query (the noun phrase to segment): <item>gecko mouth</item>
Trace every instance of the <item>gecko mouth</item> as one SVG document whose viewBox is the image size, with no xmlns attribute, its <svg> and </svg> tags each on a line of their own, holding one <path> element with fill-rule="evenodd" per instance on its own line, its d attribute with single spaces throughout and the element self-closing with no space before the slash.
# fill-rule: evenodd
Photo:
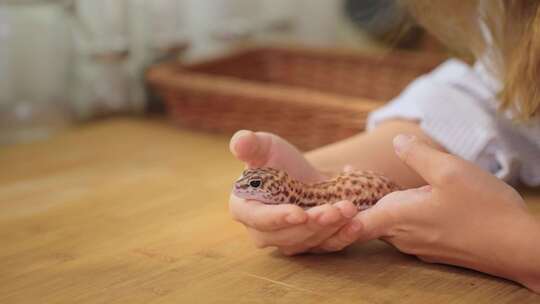
<svg viewBox="0 0 540 304">
<path fill-rule="evenodd" d="M 253 191 L 248 190 L 247 187 L 239 186 L 240 185 L 235 185 L 233 188 L 233 193 L 238 196 L 245 198 L 247 197 L 245 196 L 251 196 L 255 195 L 255 192 Z"/>
<path fill-rule="evenodd" d="M 233 194 L 237 195 L 237 196 L 241 194 L 245 194 L 247 192 L 242 190 L 245 190 L 243 189 L 237 185 L 236 184 L 233 188 Z"/>
<path fill-rule="evenodd" d="M 267 195 L 255 191 L 249 190 L 237 185 L 236 184 L 232 191 L 234 195 L 240 198 L 250 201 L 257 201 L 267 205 L 278 205 L 281 203 L 277 202 L 273 202 Z"/>
</svg>

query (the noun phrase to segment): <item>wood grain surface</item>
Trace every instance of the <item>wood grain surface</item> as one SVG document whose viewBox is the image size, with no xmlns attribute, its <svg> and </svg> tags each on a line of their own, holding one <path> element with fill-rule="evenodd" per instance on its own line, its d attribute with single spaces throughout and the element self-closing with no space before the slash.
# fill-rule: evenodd
<svg viewBox="0 0 540 304">
<path fill-rule="evenodd" d="M 378 241 L 350 248 L 342 253 L 320 256 L 283 257 L 271 249 L 258 251 L 250 242 L 243 227 L 230 219 L 227 209 L 228 191 L 243 167 L 228 154 L 227 138 L 175 129 L 163 121 L 123 118 L 98 122 L 78 127 L 45 142 L 0 148 L 0 303 L 476 303 L 540 303 L 540 296 L 510 282 L 472 271 L 446 266 L 425 264 Z M 525 193 L 532 211 L 540 215 L 540 192 Z"/>
</svg>

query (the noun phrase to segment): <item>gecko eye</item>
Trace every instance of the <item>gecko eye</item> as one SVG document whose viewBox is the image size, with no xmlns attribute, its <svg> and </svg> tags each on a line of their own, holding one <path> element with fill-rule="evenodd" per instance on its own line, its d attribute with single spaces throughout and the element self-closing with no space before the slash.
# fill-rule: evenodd
<svg viewBox="0 0 540 304">
<path fill-rule="evenodd" d="M 249 183 L 250 186 L 254 188 L 256 188 L 260 187 L 262 182 L 260 181 L 262 180 L 251 180 Z"/>
</svg>

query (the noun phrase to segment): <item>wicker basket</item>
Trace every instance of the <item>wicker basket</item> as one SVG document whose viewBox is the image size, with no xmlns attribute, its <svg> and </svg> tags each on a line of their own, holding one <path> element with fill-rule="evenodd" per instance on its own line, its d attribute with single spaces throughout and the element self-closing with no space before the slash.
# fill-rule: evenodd
<svg viewBox="0 0 540 304">
<path fill-rule="evenodd" d="M 368 113 L 399 93 L 410 81 L 434 68 L 443 58 L 439 55 L 395 52 L 383 57 L 354 54 L 348 52 L 292 48 L 257 48 L 243 51 L 223 58 L 185 66 L 175 63 L 165 63 L 151 68 L 147 75 L 148 83 L 166 103 L 168 112 L 173 121 L 182 126 L 229 134 L 239 129 L 263 130 L 276 133 L 289 140 L 303 150 L 311 149 L 346 138 L 363 130 Z"/>
</svg>

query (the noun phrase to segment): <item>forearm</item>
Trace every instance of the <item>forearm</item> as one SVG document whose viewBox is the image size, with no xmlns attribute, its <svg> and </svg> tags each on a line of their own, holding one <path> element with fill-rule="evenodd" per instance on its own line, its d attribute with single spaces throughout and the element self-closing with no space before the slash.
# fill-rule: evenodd
<svg viewBox="0 0 540 304">
<path fill-rule="evenodd" d="M 396 120 L 384 123 L 372 131 L 360 134 L 340 142 L 323 147 L 307 153 L 306 158 L 318 169 L 324 171 L 341 171 L 345 165 L 350 165 L 359 170 L 372 170 L 386 175 L 404 187 L 408 188 L 417 187 L 425 184 L 422 178 L 416 173 L 408 167 L 396 156 L 392 143 L 393 138 L 399 134 L 410 134 L 422 139 L 438 149 L 444 150 L 423 132 L 418 124 L 413 122 Z"/>
</svg>

